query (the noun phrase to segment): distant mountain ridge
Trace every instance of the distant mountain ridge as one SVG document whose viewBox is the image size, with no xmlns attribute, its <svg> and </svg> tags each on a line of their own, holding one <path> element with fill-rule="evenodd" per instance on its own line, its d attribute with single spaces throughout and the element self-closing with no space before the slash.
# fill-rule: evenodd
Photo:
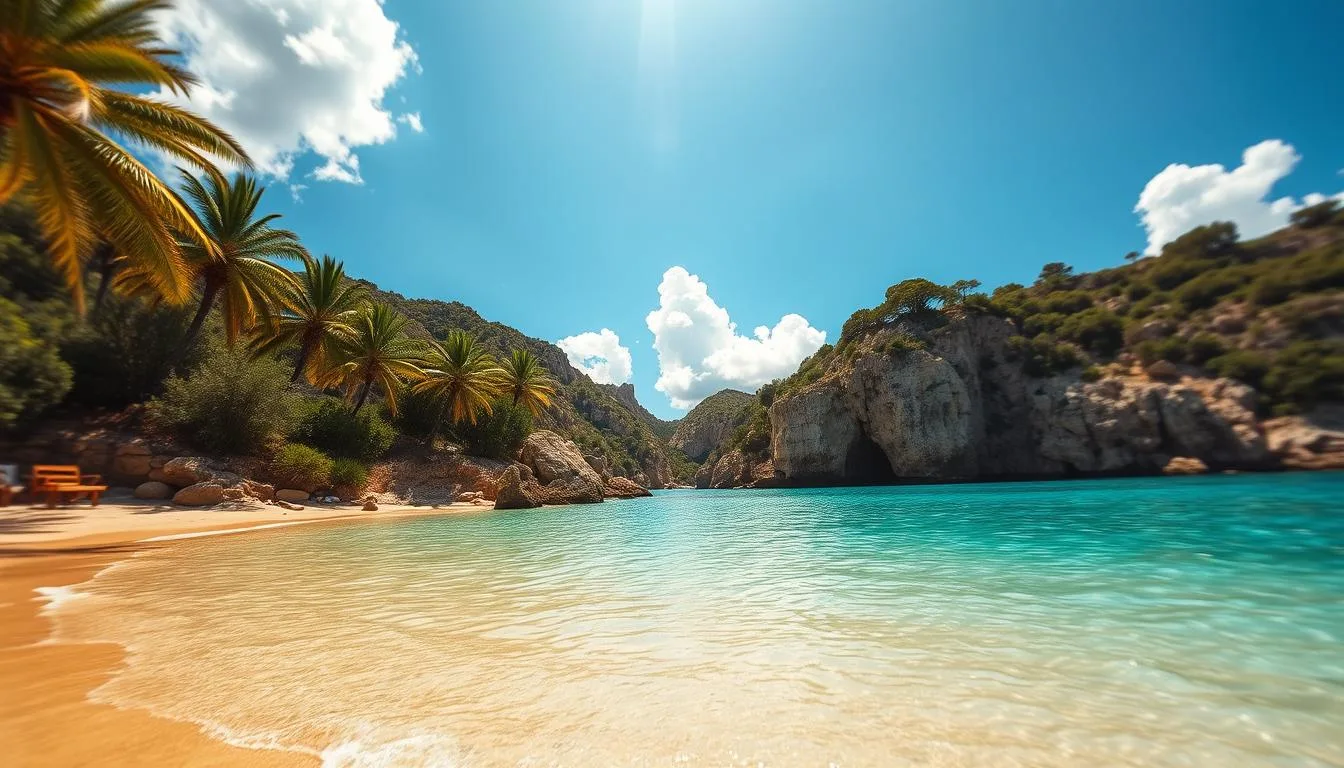
<svg viewBox="0 0 1344 768">
<path fill-rule="evenodd" d="M 604 384 L 599 385 L 624 405 L 635 415 L 651 427 L 654 433 L 665 440 L 669 439 L 678 427 L 679 420 L 670 421 L 661 419 L 650 412 L 638 401 L 633 384 L 626 383 L 619 385 Z"/>
<path fill-rule="evenodd" d="M 638 403 L 632 385 L 599 385 L 569 363 L 567 355 L 554 344 L 527 335 L 510 326 L 483 318 L 478 312 L 461 302 L 408 298 L 399 293 L 381 289 L 367 280 L 358 280 L 369 289 L 374 300 L 390 305 L 412 320 L 412 335 L 442 339 L 453 329 L 467 331 L 496 355 L 507 355 L 512 348 L 524 348 L 536 354 L 560 385 L 553 406 L 539 421 L 538 426 L 555 430 L 575 441 L 586 454 L 602 457 L 614 473 L 623 475 L 653 489 L 690 482 L 697 467 L 667 442 L 676 424 L 659 419 Z"/>
</svg>

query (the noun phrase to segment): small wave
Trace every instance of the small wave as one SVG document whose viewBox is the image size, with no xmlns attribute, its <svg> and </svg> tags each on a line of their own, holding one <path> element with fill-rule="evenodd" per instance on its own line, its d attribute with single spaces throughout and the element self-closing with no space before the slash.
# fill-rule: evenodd
<svg viewBox="0 0 1344 768">
<path fill-rule="evenodd" d="M 398 768 L 404 766 L 423 766 L 431 768 L 454 768 L 461 765 L 459 752 L 453 740 L 432 734 L 423 734 L 383 743 L 369 744 L 360 740 L 347 741 L 324 750 L 320 755 L 323 768 Z"/>
<path fill-rule="evenodd" d="M 40 596 L 36 599 L 44 600 L 44 604 L 39 611 L 39 615 L 48 616 L 53 614 L 63 606 L 73 601 L 87 597 L 88 593 L 77 590 L 73 584 L 65 586 L 38 587 L 33 590 Z"/>
</svg>

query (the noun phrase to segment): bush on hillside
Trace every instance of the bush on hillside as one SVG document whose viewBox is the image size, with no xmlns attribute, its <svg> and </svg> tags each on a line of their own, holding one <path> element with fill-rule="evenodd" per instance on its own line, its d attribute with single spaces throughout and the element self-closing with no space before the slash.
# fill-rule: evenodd
<svg viewBox="0 0 1344 768">
<path fill-rule="evenodd" d="M 1094 354 L 1110 358 L 1124 346 L 1124 322 L 1111 311 L 1097 307 L 1092 307 L 1066 318 L 1057 328 L 1060 337 L 1078 344 Z"/>
<path fill-rule="evenodd" d="M 458 424 L 453 430 L 468 454 L 498 459 L 507 459 L 513 457 L 532 430 L 532 419 L 529 411 L 523 407 L 515 407 L 507 399 L 493 402 L 491 414 L 479 414 L 476 425 Z"/>
<path fill-rule="evenodd" d="M 1274 406 L 1276 413 L 1295 412 L 1307 410 L 1319 403 L 1344 401 L 1344 344 L 1324 341 L 1299 341 L 1288 346 L 1276 356 L 1262 380 L 1264 392 Z"/>
<path fill-rule="evenodd" d="M 336 398 L 324 398 L 301 418 L 297 427 L 291 434 L 291 438 L 315 447 L 333 456 L 372 462 L 384 456 L 394 441 L 397 432 L 372 408 L 367 407 L 355 415 L 345 403 Z"/>
<path fill-rule="evenodd" d="M 1181 303 L 1184 308 L 1191 311 L 1211 307 L 1241 287 L 1245 282 L 1243 276 L 1234 271 L 1225 270 L 1207 273 L 1194 278 L 1183 284 L 1173 292 L 1175 299 Z"/>
<path fill-rule="evenodd" d="M 1251 350 L 1243 350 L 1237 349 L 1213 358 L 1206 362 L 1206 367 L 1220 377 L 1233 378 L 1255 387 L 1259 387 L 1270 366 L 1269 360 L 1264 354 Z"/>
<path fill-rule="evenodd" d="M 35 332 L 19 304 L 0 297 L 0 431 L 5 431 L 30 422 L 46 409 L 60 402 L 71 386 L 72 374 L 70 367 L 58 357 L 56 345 L 51 338 Z"/>
<path fill-rule="evenodd" d="M 432 439 L 442 428 L 442 418 L 444 410 L 441 400 L 433 395 L 421 393 L 413 393 L 408 386 L 398 394 L 398 412 L 394 420 L 395 427 L 401 434 L 424 440 Z"/>
<path fill-rule="evenodd" d="M 1214 334 L 1205 332 L 1197 334 L 1188 341 L 1185 352 L 1186 356 L 1191 364 L 1204 365 L 1210 360 L 1226 353 L 1227 349 L 1222 339 Z"/>
<path fill-rule="evenodd" d="M 1290 220 L 1293 225 L 1303 228 L 1312 228 L 1324 226 L 1331 223 L 1339 211 L 1339 202 L 1333 198 L 1320 203 L 1303 208 L 1291 214 Z"/>
<path fill-rule="evenodd" d="M 61 352 L 74 369 L 74 382 L 70 400 L 83 405 L 116 408 L 139 402 L 162 391 L 165 381 L 180 358 L 179 370 L 189 371 L 200 363 L 207 346 L 199 338 L 186 352 L 179 352 L 190 320 L 190 310 L 167 307 L 153 307 L 143 302 L 116 296 L 108 296 L 101 307 L 91 312 L 85 324 L 71 333 L 61 346 Z"/>
<path fill-rule="evenodd" d="M 1080 366 L 1083 361 L 1076 348 L 1069 344 L 1060 342 L 1047 334 L 1030 339 L 1020 336 L 1014 336 L 1009 338 L 1009 349 L 1022 363 L 1024 372 L 1033 377 L 1046 377 Z"/>
<path fill-rule="evenodd" d="M 148 411 L 152 422 L 175 431 L 193 445 L 210 452 L 232 454 L 257 454 L 271 437 L 288 433 L 292 427 L 296 411 L 294 397 L 287 388 L 288 372 L 283 364 L 270 357 L 253 358 L 239 350 L 230 350 L 221 345 L 212 348 L 199 368 L 188 377 L 173 376 L 166 381 L 163 396 L 150 402 Z"/>
<path fill-rule="evenodd" d="M 330 457 L 320 451 L 302 444 L 287 444 L 277 451 L 271 462 L 271 478 L 277 487 L 298 489 L 310 492 L 319 488 L 324 488 L 331 484 L 334 463 Z"/>
<path fill-rule="evenodd" d="M 333 488 L 357 494 L 362 491 L 368 482 L 369 473 L 367 468 L 360 462 L 349 458 L 340 458 L 333 461 L 329 474 L 329 482 Z"/>
<path fill-rule="evenodd" d="M 1160 340 L 1149 340 L 1142 342 L 1135 347 L 1135 352 L 1143 363 L 1147 365 L 1159 360 L 1163 360 L 1174 363 L 1185 363 L 1188 359 L 1188 344 L 1185 339 L 1177 336 L 1171 336 Z"/>
</svg>

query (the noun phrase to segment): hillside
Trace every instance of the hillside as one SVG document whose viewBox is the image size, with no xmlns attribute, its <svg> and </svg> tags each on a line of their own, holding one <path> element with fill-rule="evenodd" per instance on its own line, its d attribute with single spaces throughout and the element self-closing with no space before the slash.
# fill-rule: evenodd
<svg viewBox="0 0 1344 768">
<path fill-rule="evenodd" d="M 669 441 L 672 446 L 681 450 L 694 461 L 703 462 L 717 446 L 724 442 L 736 428 L 746 421 L 751 406 L 756 397 L 739 391 L 726 389 L 708 397 L 689 412 L 678 422 Z"/>
<path fill-rule="evenodd" d="M 1006 285 L 984 295 L 969 281 L 946 287 L 915 278 L 890 287 L 882 304 L 853 313 L 835 346 L 825 345 L 792 376 L 763 387 L 748 423 L 725 441 L 697 478 L 700 485 L 884 482 L 906 479 L 1047 476 L 1157 472 L 1173 459 L 1193 459 L 1210 468 L 1251 469 L 1344 464 L 1344 258 L 1344 214 L 1327 204 L 1295 214 L 1294 225 L 1259 239 L 1239 243 L 1234 225 L 1200 227 L 1168 245 L 1159 256 L 1088 274 L 1075 274 L 1066 264 L 1047 264 L 1034 285 Z"/>
<path fill-rule="evenodd" d="M 618 400 L 633 414 L 650 427 L 654 434 L 665 440 L 669 439 L 677 428 L 679 421 L 669 421 L 658 418 L 646 409 L 638 400 L 633 385 L 629 383 L 618 385 L 603 384 L 599 386 Z"/>
<path fill-rule="evenodd" d="M 461 303 L 424 299 L 410 299 L 362 280 L 377 301 L 388 303 L 413 320 L 415 333 L 440 339 L 455 328 L 472 334 L 494 353 L 503 355 L 515 347 L 526 348 L 538 356 L 560 385 L 553 407 L 539 420 L 537 427 L 552 429 L 571 438 L 587 453 L 603 456 L 608 467 L 654 489 L 689 482 L 695 467 L 659 433 L 670 434 L 669 423 L 658 420 L 636 401 L 631 385 L 620 388 L 597 384 L 570 364 L 564 352 L 551 343 L 528 336 L 504 324 L 484 319 L 473 309 Z"/>
</svg>

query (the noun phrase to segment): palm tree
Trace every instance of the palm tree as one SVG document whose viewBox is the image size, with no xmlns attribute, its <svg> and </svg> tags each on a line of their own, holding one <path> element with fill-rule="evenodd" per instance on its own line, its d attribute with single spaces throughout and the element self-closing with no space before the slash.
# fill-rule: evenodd
<svg viewBox="0 0 1344 768">
<path fill-rule="evenodd" d="M 78 309 L 83 310 L 82 264 L 101 236 L 137 267 L 161 297 L 177 305 L 190 299 L 191 279 L 175 231 L 200 240 L 205 234 L 185 202 L 119 142 L 160 153 L 214 173 L 214 159 L 245 168 L 251 163 L 236 139 L 203 118 L 144 93 L 162 88 L 184 95 L 197 80 L 174 62 L 180 56 L 157 38 L 153 14 L 171 8 L 171 0 L 5 0 L 0 5 L 0 205 L 21 193 L 36 211 L 51 257 L 64 277 Z"/>
<path fill-rule="evenodd" d="M 549 407 L 552 397 L 555 393 L 555 383 L 536 355 L 526 349 L 512 349 L 511 356 L 503 361 L 504 384 L 513 406 L 523 405 L 534 417 L 539 415 L 542 409 Z"/>
<path fill-rule="evenodd" d="M 430 340 L 425 359 L 425 379 L 411 389 L 417 393 L 428 393 L 440 399 L 444 411 L 450 412 L 453 422 L 475 424 L 478 412 L 492 413 L 491 400 L 503 393 L 505 372 L 496 361 L 472 336 L 463 331 L 456 330 L 450 332 L 442 344 Z"/>
<path fill-rule="evenodd" d="M 420 366 L 424 349 L 406 335 L 407 318 L 395 312 L 389 305 L 377 303 L 369 305 L 355 320 L 353 336 L 338 339 L 333 351 L 334 364 L 319 375 L 317 379 L 318 386 L 340 386 L 345 389 L 347 397 L 356 397 L 353 413 L 358 413 L 374 386 L 380 386 L 384 392 L 389 410 L 395 415 L 397 411 L 396 393 L 402 380 L 417 381 L 424 378 L 425 372 Z"/>
<path fill-rule="evenodd" d="M 256 211 L 264 190 L 253 178 L 239 173 L 229 180 L 216 175 L 207 175 L 205 183 L 188 174 L 184 174 L 184 189 L 198 209 L 206 237 L 202 244 L 182 240 L 180 245 L 201 289 L 200 304 L 186 335 L 184 349 L 193 342 L 212 307 L 219 301 L 228 344 L 232 346 L 242 330 L 270 320 L 271 309 L 282 295 L 292 290 L 295 281 L 292 273 L 270 261 L 275 258 L 309 260 L 308 254 L 292 231 L 271 228 L 270 223 L 281 216 L 274 213 L 257 218 Z M 136 270 L 130 280 L 144 279 L 144 273 Z"/>
<path fill-rule="evenodd" d="M 309 381 L 316 381 L 321 372 L 330 367 L 336 345 L 342 340 L 353 337 L 356 323 L 366 304 L 368 293 L 363 285 L 346 281 L 343 265 L 328 256 L 323 256 L 321 261 L 305 260 L 304 269 L 297 282 L 279 296 L 281 310 L 271 323 L 263 325 L 253 347 L 257 353 L 266 353 L 291 343 L 299 343 L 299 353 L 290 383 L 294 383 L 304 373 Z"/>
</svg>

